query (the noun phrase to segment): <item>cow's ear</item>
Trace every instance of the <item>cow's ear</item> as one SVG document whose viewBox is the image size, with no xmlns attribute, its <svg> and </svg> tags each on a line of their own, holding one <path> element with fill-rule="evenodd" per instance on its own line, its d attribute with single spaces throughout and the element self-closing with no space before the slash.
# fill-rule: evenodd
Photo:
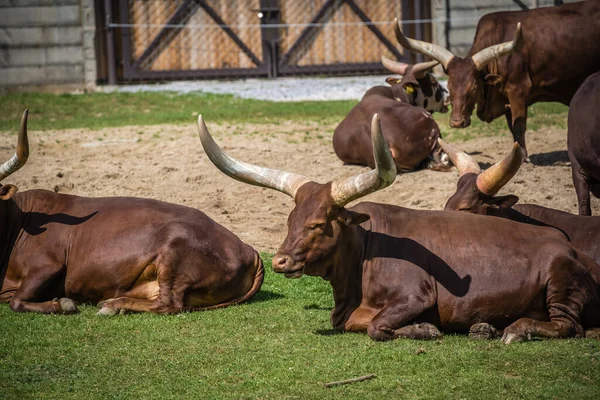
<svg viewBox="0 0 600 400">
<path fill-rule="evenodd" d="M 348 226 L 353 225 L 357 225 L 367 221 L 371 217 L 367 214 L 359 213 L 347 210 L 348 209 L 343 208 L 338 217 L 338 221 L 343 224 Z"/>
<path fill-rule="evenodd" d="M 401 79 L 393 77 L 387 77 L 386 79 L 386 83 L 389 83 L 387 84 L 392 85 L 397 84 L 401 82 Z"/>
<path fill-rule="evenodd" d="M 485 80 L 486 84 L 493 86 L 497 86 L 501 84 L 503 82 L 503 78 L 501 76 L 494 74 L 489 74 L 485 76 Z"/>
<path fill-rule="evenodd" d="M 510 208 L 516 204 L 519 200 L 518 196 L 512 195 L 508 195 L 504 196 L 495 196 L 485 200 L 485 206 L 493 208 Z"/>
<path fill-rule="evenodd" d="M 412 76 L 405 76 L 402 82 L 403 89 L 404 88 L 411 87 L 419 87 L 420 85 L 418 81 Z"/>
<path fill-rule="evenodd" d="M 16 186 L 9 184 L 8 185 L 4 185 L 0 186 L 0 200 L 8 200 L 19 190 Z"/>
</svg>

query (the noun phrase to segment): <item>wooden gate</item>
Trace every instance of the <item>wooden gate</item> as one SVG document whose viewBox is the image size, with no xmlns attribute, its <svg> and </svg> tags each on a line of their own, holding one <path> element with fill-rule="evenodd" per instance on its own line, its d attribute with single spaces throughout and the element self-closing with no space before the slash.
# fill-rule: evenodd
<svg viewBox="0 0 600 400">
<path fill-rule="evenodd" d="M 428 3 L 414 0 L 136 0 L 104 0 L 102 12 L 107 16 L 106 26 L 107 62 L 109 81 L 185 79 L 240 77 L 275 77 L 283 75 L 385 73 L 380 61 L 382 55 L 407 62 L 414 61 L 403 55 L 393 36 L 392 22 L 395 17 L 404 20 L 404 29 L 414 37 L 423 39 L 429 36 L 430 28 L 428 24 L 414 24 L 407 20 L 424 20 L 430 15 L 429 8 L 421 5 Z"/>
</svg>

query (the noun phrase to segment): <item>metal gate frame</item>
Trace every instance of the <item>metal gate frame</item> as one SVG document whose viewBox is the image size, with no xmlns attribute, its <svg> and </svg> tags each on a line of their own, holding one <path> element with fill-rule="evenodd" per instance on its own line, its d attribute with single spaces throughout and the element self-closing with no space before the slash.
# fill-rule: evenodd
<svg viewBox="0 0 600 400">
<path fill-rule="evenodd" d="M 273 78 L 280 76 L 322 74 L 337 75 L 357 73 L 384 73 L 388 71 L 379 63 L 354 63 L 302 66 L 290 65 L 290 62 L 303 47 L 305 43 L 315 37 L 321 29 L 313 24 L 325 23 L 344 4 L 348 5 L 352 10 L 378 39 L 400 62 L 417 62 L 421 56 L 409 54 L 403 55 L 397 49 L 397 45 L 389 41 L 361 9 L 354 0 L 327 0 L 286 53 L 281 53 L 278 44 L 281 40 L 279 26 L 281 26 L 280 13 L 277 0 L 260 0 L 260 9 L 255 11 L 262 13 L 261 23 L 262 59 L 255 55 L 252 51 L 205 0 L 185 0 L 169 18 L 165 25 L 138 58 L 134 60 L 132 55 L 128 0 L 117 0 L 117 10 L 113 9 L 113 0 L 104 0 L 106 20 L 106 30 L 108 77 L 108 84 L 116 84 L 118 80 L 125 81 L 232 78 L 264 77 Z M 257 67 L 251 68 L 205 69 L 152 71 L 142 68 L 160 54 L 180 31 L 187 20 L 200 9 L 204 10 L 227 35 L 248 57 Z M 423 41 L 425 29 L 424 24 L 407 22 L 405 20 L 427 20 L 421 0 L 400 0 L 403 13 L 402 29 L 412 37 Z"/>
</svg>

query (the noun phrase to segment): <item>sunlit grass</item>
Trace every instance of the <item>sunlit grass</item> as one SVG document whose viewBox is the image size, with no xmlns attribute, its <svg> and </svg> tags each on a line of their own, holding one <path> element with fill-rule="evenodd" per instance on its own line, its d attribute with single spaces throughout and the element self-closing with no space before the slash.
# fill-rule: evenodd
<svg viewBox="0 0 600 400">
<path fill-rule="evenodd" d="M 12 312 L 7 305 L 0 305 L 0 392 L 5 399 L 204 398 L 234 399 L 247 398 L 290 398 L 311 399 L 348 398 L 363 399 L 387 397 L 447 399 L 460 398 L 566 398 L 589 399 L 597 398 L 600 382 L 600 342 L 582 339 L 537 341 L 506 346 L 497 341 L 470 341 L 464 336 L 449 335 L 438 341 L 430 342 L 400 340 L 384 343 L 373 342 L 366 334 L 336 334 L 331 328 L 329 317 L 333 302 L 330 286 L 320 278 L 304 277 L 300 280 L 288 280 L 270 271 L 271 255 L 263 254 L 268 271 L 262 290 L 250 303 L 215 311 L 167 316 L 148 314 L 134 314 L 109 318 L 96 316 L 94 306 L 82 307 L 82 313 L 74 316 L 19 314 Z M 370 374 L 378 375 L 374 380 L 326 389 L 324 383 Z"/>
</svg>

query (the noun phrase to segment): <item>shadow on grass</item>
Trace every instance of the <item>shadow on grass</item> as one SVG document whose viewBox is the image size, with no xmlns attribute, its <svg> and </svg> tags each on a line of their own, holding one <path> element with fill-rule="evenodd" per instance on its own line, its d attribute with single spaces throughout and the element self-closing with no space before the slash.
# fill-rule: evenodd
<svg viewBox="0 0 600 400">
<path fill-rule="evenodd" d="M 343 334 L 345 332 L 335 330 L 333 329 L 319 329 L 314 331 L 314 334 L 322 336 L 334 336 Z"/>
<path fill-rule="evenodd" d="M 325 311 L 331 310 L 331 307 L 319 306 L 321 305 L 316 304 L 312 304 L 304 307 L 305 310 L 327 310 Z"/>
<path fill-rule="evenodd" d="M 260 290 L 257 294 L 247 301 L 247 303 L 264 302 L 278 300 L 286 297 L 283 295 L 266 290 Z"/>
<path fill-rule="evenodd" d="M 560 151 L 551 151 L 553 152 L 535 154 L 531 155 L 530 158 L 531 163 L 538 166 L 564 166 L 565 164 L 570 162 L 567 150 L 562 150 Z"/>
</svg>

